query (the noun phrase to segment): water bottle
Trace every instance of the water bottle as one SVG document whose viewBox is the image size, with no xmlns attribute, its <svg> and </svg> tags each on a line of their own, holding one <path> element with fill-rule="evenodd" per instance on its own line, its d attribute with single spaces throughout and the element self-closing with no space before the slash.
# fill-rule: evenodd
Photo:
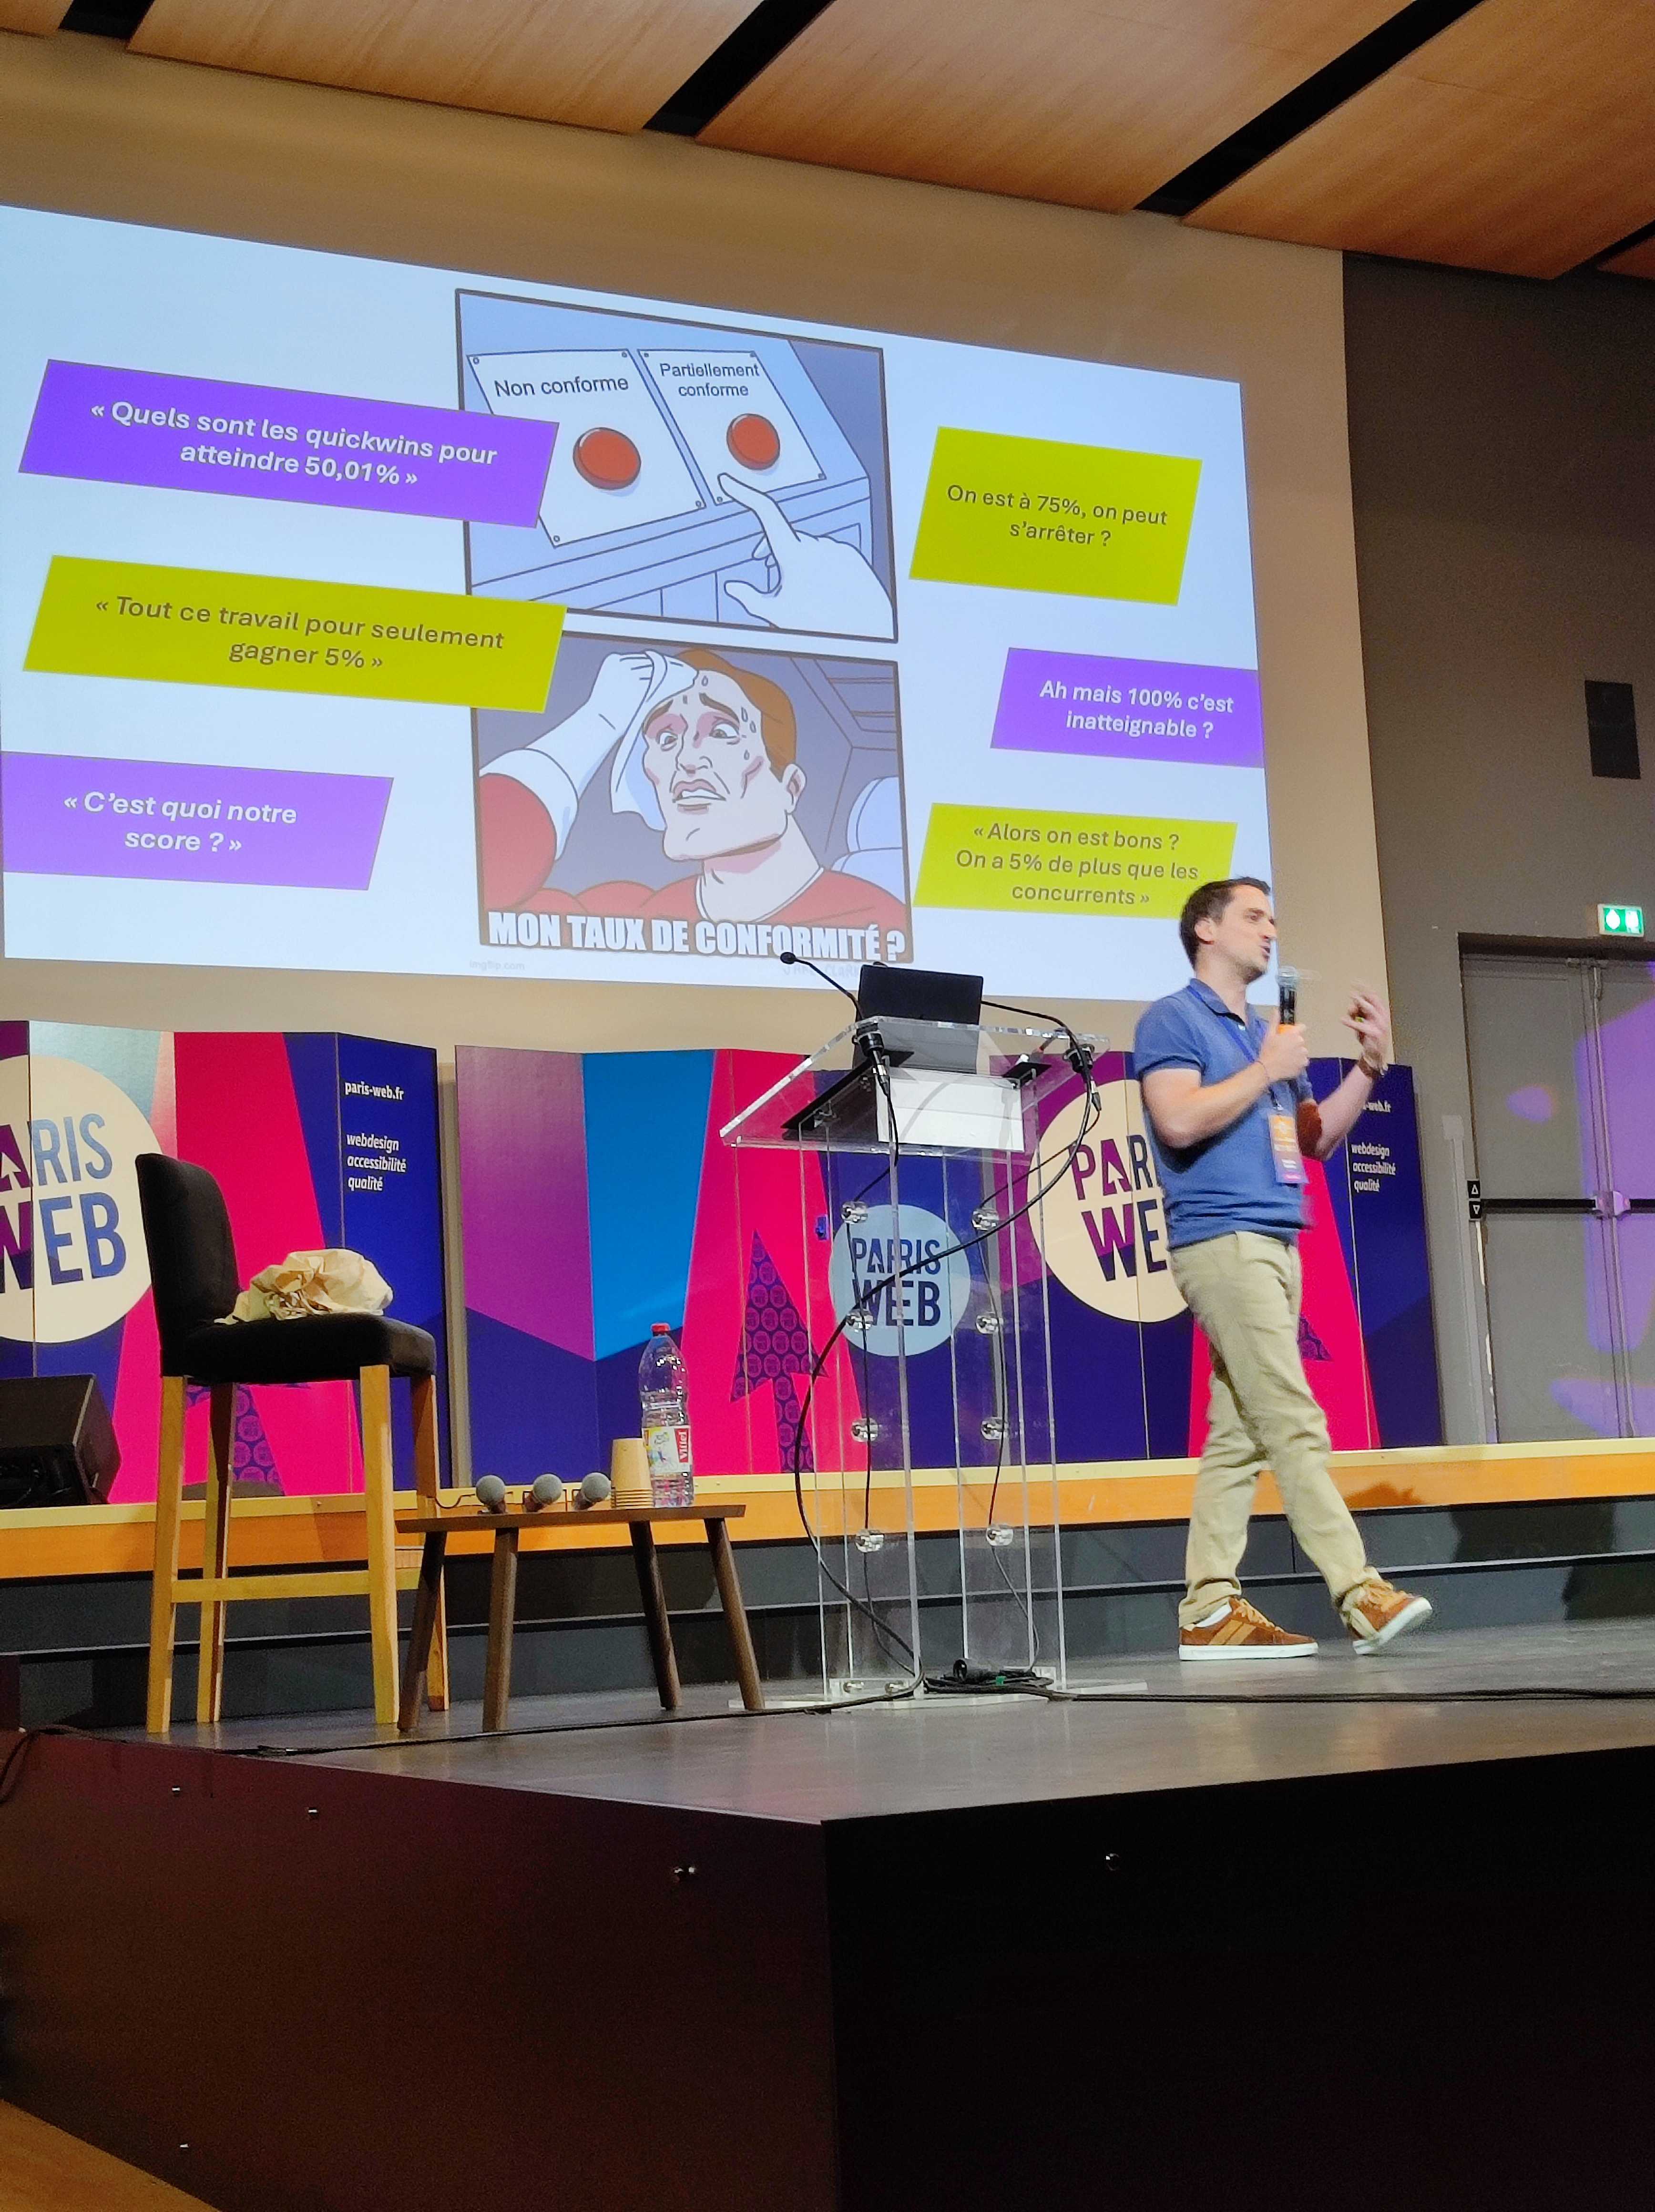
<svg viewBox="0 0 1655 2212">
<path fill-rule="evenodd" d="M 666 1323 L 656 1323 L 640 1363 L 640 1386 L 642 1431 L 650 1479 L 652 1502 L 656 1507 L 690 1505 L 694 1503 L 693 1463 L 687 1401 L 687 1376 L 684 1361 Z"/>
</svg>

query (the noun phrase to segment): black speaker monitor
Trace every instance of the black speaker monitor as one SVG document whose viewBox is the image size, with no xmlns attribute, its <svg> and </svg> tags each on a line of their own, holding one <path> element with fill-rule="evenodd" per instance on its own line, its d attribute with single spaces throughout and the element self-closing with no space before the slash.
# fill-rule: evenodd
<svg viewBox="0 0 1655 2212">
<path fill-rule="evenodd" d="M 120 1464 L 120 1450 L 97 1380 L 88 1374 L 0 1380 L 0 1510 L 103 1503 Z"/>
</svg>

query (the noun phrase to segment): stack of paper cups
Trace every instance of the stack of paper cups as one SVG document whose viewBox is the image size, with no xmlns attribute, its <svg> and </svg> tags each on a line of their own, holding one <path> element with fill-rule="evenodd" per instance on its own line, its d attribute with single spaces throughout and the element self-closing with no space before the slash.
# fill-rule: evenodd
<svg viewBox="0 0 1655 2212">
<path fill-rule="evenodd" d="M 620 1437 L 612 1443 L 610 1475 L 615 1505 L 621 1508 L 651 1506 L 652 1499 L 647 1461 L 641 1437 Z"/>
</svg>

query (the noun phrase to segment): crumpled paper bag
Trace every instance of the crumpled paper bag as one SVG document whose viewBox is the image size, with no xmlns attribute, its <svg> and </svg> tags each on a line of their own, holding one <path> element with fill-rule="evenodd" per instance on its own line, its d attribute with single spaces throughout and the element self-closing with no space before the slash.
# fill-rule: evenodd
<svg viewBox="0 0 1655 2212">
<path fill-rule="evenodd" d="M 282 1262 L 263 1268 L 238 1297 L 228 1322 L 293 1319 L 338 1313 L 381 1314 L 391 1300 L 392 1290 L 369 1260 L 348 1249 L 289 1252 Z"/>
</svg>

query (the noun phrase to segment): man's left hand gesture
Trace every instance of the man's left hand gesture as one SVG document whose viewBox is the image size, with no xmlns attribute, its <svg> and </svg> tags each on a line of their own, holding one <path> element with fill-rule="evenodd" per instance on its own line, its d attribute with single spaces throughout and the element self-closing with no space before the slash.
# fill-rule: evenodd
<svg viewBox="0 0 1655 2212">
<path fill-rule="evenodd" d="M 1385 1004 L 1374 994 L 1360 986 L 1353 991 L 1346 1020 L 1357 1039 L 1361 1067 L 1371 1078 L 1378 1079 L 1390 1064 L 1391 1048 L 1391 1018 Z"/>
</svg>

